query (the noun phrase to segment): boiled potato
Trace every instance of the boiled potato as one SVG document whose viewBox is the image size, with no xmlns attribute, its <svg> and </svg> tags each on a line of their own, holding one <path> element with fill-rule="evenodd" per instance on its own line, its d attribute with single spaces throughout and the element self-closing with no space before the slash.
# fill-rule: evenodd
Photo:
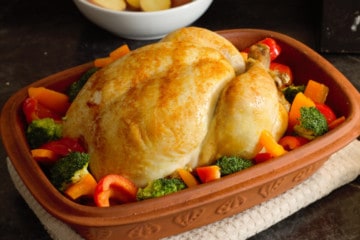
<svg viewBox="0 0 360 240">
<path fill-rule="evenodd" d="M 126 4 L 125 0 L 92 0 L 92 2 L 102 7 L 113 10 L 119 10 L 121 11 L 126 9 Z"/>
<path fill-rule="evenodd" d="M 171 7 L 171 0 L 140 0 L 140 6 L 143 11 L 156 11 L 168 9 Z"/>
<path fill-rule="evenodd" d="M 171 7 L 175 7 L 183 5 L 192 1 L 193 0 L 171 0 Z"/>
<path fill-rule="evenodd" d="M 126 0 L 127 3 L 130 9 L 136 9 L 134 10 L 139 9 L 140 9 L 140 0 Z"/>
</svg>

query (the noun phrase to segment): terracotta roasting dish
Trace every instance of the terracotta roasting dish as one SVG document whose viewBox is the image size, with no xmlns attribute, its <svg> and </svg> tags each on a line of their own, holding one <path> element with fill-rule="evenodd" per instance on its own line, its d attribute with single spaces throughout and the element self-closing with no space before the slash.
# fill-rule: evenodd
<svg viewBox="0 0 360 240">
<path fill-rule="evenodd" d="M 331 155 L 345 146 L 360 135 L 360 94 L 341 73 L 321 56 L 305 45 L 287 36 L 274 32 L 264 30 L 245 29 L 223 30 L 218 32 L 227 38 L 238 48 L 242 49 L 266 37 L 274 37 L 284 50 L 280 60 L 290 66 L 294 73 L 296 84 L 305 83 L 310 79 L 315 79 L 327 85 L 330 90 L 327 102 L 334 110 L 338 116 L 344 115 L 347 119 L 342 125 L 300 148 L 273 160 L 262 163 L 237 173 L 222 178 L 216 181 L 204 184 L 156 199 L 104 208 L 80 205 L 68 199 L 55 189 L 30 154 L 24 134 L 25 123 L 21 108 L 23 101 L 27 95 L 28 86 L 20 90 L 10 98 L 3 108 L 1 118 L 1 133 L 4 146 L 13 165 L 24 183 L 43 208 L 55 217 L 66 223 L 82 236 L 87 239 L 96 239 L 101 235 L 107 239 L 156 239 L 187 231 L 233 215 L 276 196 L 295 186 L 313 174 Z M 31 86 L 43 86 L 60 91 L 64 91 L 70 83 L 78 79 L 92 64 L 88 63 L 69 69 L 34 82 Z"/>
</svg>

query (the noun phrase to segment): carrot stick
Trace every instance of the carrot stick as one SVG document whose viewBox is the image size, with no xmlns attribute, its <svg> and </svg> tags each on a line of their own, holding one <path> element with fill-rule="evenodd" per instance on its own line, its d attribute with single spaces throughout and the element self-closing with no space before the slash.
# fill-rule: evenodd
<svg viewBox="0 0 360 240">
<path fill-rule="evenodd" d="M 261 145 L 265 148 L 266 152 L 270 153 L 273 157 L 277 157 L 282 155 L 286 153 L 287 152 L 283 147 L 283 146 L 277 143 L 277 142 L 269 131 L 265 130 L 263 130 L 260 135 L 259 141 Z"/>
<path fill-rule="evenodd" d="M 70 105 L 69 99 L 67 95 L 44 87 L 31 87 L 29 88 L 28 89 L 28 93 L 29 97 L 32 97 L 38 100 L 39 103 L 55 112 L 60 113 L 58 114 L 64 115 L 68 109 Z"/>
<path fill-rule="evenodd" d="M 123 45 L 112 51 L 109 55 L 110 58 L 114 60 L 119 59 L 119 58 L 124 56 L 125 55 L 130 52 L 129 46 L 126 44 Z"/>
<path fill-rule="evenodd" d="M 46 149 L 32 149 L 31 152 L 32 157 L 37 161 L 43 163 L 52 163 L 56 161 L 59 157 L 54 151 Z"/>
<path fill-rule="evenodd" d="M 97 67 L 103 67 L 113 62 L 114 60 L 112 58 L 108 57 L 103 57 L 105 58 L 98 58 L 94 60 L 94 66 Z"/>
<path fill-rule="evenodd" d="M 199 184 L 195 177 L 187 170 L 183 169 L 178 169 L 177 171 L 181 178 L 185 183 L 188 187 L 192 187 L 197 185 Z"/>
<path fill-rule="evenodd" d="M 304 92 L 305 96 L 309 97 L 311 99 L 316 103 L 325 103 L 329 90 L 329 88 L 325 85 L 313 80 L 309 80 L 307 84 Z"/>
<path fill-rule="evenodd" d="M 110 52 L 109 56 L 101 58 L 98 58 L 94 60 L 94 66 L 97 67 L 104 67 L 125 55 L 130 52 L 130 50 L 127 44 L 123 44 L 125 45 L 122 45 L 111 52 Z"/>
<path fill-rule="evenodd" d="M 336 128 L 338 126 L 345 121 L 345 116 L 342 116 L 338 118 L 331 122 L 328 126 L 329 130 Z"/>
<path fill-rule="evenodd" d="M 64 194 L 70 198 L 70 199 L 75 200 L 83 196 L 92 196 L 94 193 L 97 183 L 93 176 L 89 173 L 84 176 L 77 182 L 71 185 L 66 189 L 65 188 Z"/>
</svg>

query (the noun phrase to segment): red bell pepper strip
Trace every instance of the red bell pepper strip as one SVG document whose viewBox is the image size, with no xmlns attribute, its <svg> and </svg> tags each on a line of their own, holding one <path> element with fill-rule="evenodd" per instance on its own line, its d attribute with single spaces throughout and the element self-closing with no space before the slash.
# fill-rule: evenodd
<svg viewBox="0 0 360 240">
<path fill-rule="evenodd" d="M 270 50 L 270 60 L 272 61 L 277 58 L 280 54 L 282 50 L 281 49 L 280 45 L 278 45 L 276 41 L 272 38 L 268 37 L 269 38 L 264 38 L 264 39 L 258 42 L 257 41 L 257 45 L 259 43 L 264 44 L 268 46 Z M 248 53 L 250 48 L 251 47 L 249 47 L 242 50 L 242 53 Z"/>
<path fill-rule="evenodd" d="M 256 164 L 267 161 L 268 160 L 274 157 L 269 153 L 267 152 L 261 152 L 263 153 L 259 153 L 254 157 L 253 161 L 254 160 Z"/>
<path fill-rule="evenodd" d="M 331 108 L 330 107 L 323 103 L 315 103 L 315 107 L 322 113 L 326 120 L 328 125 L 332 122 L 337 118 L 335 114 Z"/>
<path fill-rule="evenodd" d="M 206 183 L 220 178 L 221 176 L 221 174 L 220 167 L 216 165 L 210 165 L 208 166 L 198 167 L 195 169 L 197 174 L 199 177 L 202 183 Z"/>
<path fill-rule="evenodd" d="M 43 87 L 29 87 L 28 89 L 28 93 L 29 97 L 32 97 L 38 100 L 40 104 L 63 116 L 69 108 L 70 104 L 68 96 L 66 94 L 59 92 Z"/>
<path fill-rule="evenodd" d="M 22 107 L 23 112 L 26 118 L 27 123 L 29 123 L 33 121 L 33 120 L 45 118 L 51 118 L 55 120 L 56 121 L 61 121 L 61 116 L 57 113 L 47 108 L 39 103 L 37 99 L 30 97 L 29 97 L 24 100 Z"/>
<path fill-rule="evenodd" d="M 138 188 L 133 182 L 123 176 L 115 174 L 109 174 L 102 178 L 98 183 L 95 189 L 94 196 L 94 200 L 95 204 L 99 207 L 109 207 L 111 204 L 111 200 L 115 200 L 122 203 L 127 203 L 136 201 L 136 197 Z"/>
<path fill-rule="evenodd" d="M 309 140 L 305 138 L 298 136 L 290 136 L 288 135 L 281 138 L 278 143 L 283 146 L 284 149 L 290 151 L 295 149 L 309 142 Z"/>
<path fill-rule="evenodd" d="M 270 49 L 270 57 L 271 61 L 272 61 L 277 58 L 280 54 L 281 52 L 281 48 L 273 38 L 272 38 L 269 37 L 264 39 L 259 42 L 260 43 L 267 45 Z"/>
<path fill-rule="evenodd" d="M 275 62 L 271 62 L 270 65 L 270 69 L 276 72 L 281 75 L 285 75 L 288 76 L 290 84 L 291 83 L 293 82 L 293 74 L 289 66 L 288 66 L 284 64 Z"/>
<path fill-rule="evenodd" d="M 47 149 L 52 151 L 61 156 L 65 156 L 71 152 L 85 152 L 85 149 L 78 139 L 67 138 L 65 137 L 58 140 L 55 140 L 44 144 L 39 148 L 43 149 Z"/>
</svg>

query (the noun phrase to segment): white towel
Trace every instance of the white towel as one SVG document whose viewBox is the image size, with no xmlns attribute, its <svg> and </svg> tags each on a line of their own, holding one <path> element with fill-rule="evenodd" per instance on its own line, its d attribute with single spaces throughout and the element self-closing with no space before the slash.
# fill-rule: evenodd
<svg viewBox="0 0 360 240">
<path fill-rule="evenodd" d="M 266 229 L 319 199 L 327 195 L 334 190 L 354 180 L 360 173 L 360 141 L 355 140 L 338 152 L 334 154 L 326 161 L 322 167 L 309 178 L 302 183 L 275 198 L 269 200 L 233 216 L 193 230 L 165 238 L 163 240 L 171 240 L 202 239 L 213 240 L 222 239 L 237 240 L 246 239 Z M 16 188 L 39 219 L 53 240 L 80 240 L 84 239 L 74 231 L 67 225 L 49 214 L 41 206 L 33 197 L 21 180 L 8 158 L 7 160 L 8 170 Z"/>
</svg>

